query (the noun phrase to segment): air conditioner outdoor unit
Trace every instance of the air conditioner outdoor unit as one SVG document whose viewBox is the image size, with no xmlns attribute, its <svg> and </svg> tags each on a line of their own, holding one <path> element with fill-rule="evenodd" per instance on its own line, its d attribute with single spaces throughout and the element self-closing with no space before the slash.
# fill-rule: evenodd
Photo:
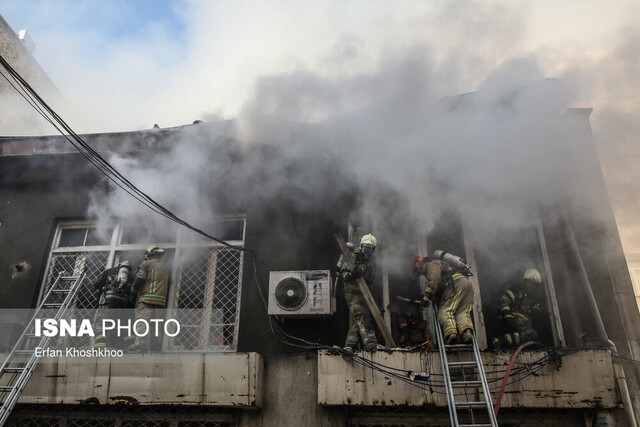
<svg viewBox="0 0 640 427">
<path fill-rule="evenodd" d="M 330 270 L 309 270 L 305 271 L 276 271 L 270 272 L 269 281 L 268 315 L 308 317 L 322 315 L 329 315 L 335 313 L 335 297 L 333 296 Z"/>
</svg>

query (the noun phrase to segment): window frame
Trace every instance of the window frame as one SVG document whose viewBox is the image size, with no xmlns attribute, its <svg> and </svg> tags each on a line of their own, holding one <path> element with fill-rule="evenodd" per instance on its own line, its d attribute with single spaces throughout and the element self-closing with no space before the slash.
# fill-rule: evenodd
<svg viewBox="0 0 640 427">
<path fill-rule="evenodd" d="M 144 251 L 150 243 L 156 243 L 162 248 L 174 251 L 173 258 L 171 262 L 171 283 L 170 290 L 167 300 L 167 309 L 174 309 L 179 290 L 178 275 L 181 270 L 180 260 L 182 251 L 195 248 L 206 249 L 224 249 L 225 245 L 210 239 L 188 241 L 187 236 L 195 232 L 185 227 L 178 227 L 174 234 L 174 240 L 170 242 L 151 242 L 127 244 L 121 244 L 124 229 L 133 224 L 124 222 L 105 224 L 109 227 L 113 227 L 108 244 L 102 245 L 58 247 L 63 231 L 69 229 L 88 229 L 83 240 L 86 244 L 89 229 L 96 228 L 97 220 L 58 220 L 52 241 L 49 246 L 47 258 L 38 296 L 38 303 L 42 300 L 54 257 L 58 254 L 75 253 L 109 252 L 104 269 L 114 267 L 119 253 L 131 251 Z M 238 278 L 235 313 L 235 330 L 232 344 L 219 352 L 233 352 L 237 351 L 242 289 L 244 258 L 241 253 L 238 268 Z M 214 219 L 213 224 L 228 221 L 242 221 L 242 233 L 241 240 L 226 240 L 228 244 L 243 248 L 246 236 L 246 214 L 231 214 L 219 216 Z M 170 350 L 168 339 L 163 344 L 163 351 L 175 352 L 180 353 L 210 351 L 205 348 L 194 350 Z M 207 281 L 207 285 L 212 287 L 215 283 Z"/>
</svg>

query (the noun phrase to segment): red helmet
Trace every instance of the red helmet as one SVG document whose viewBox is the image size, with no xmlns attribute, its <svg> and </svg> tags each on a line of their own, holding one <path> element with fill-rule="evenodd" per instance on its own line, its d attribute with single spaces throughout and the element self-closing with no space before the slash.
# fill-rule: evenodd
<svg viewBox="0 0 640 427">
<path fill-rule="evenodd" d="M 428 258 L 423 256 L 419 256 L 414 259 L 412 265 L 413 274 L 415 275 L 419 275 L 423 270 L 424 266 L 428 260 Z"/>
</svg>

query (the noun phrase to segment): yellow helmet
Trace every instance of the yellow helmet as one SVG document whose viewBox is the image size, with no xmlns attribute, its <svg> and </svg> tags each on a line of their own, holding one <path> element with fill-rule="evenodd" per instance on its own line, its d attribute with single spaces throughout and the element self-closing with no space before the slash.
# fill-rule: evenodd
<svg viewBox="0 0 640 427">
<path fill-rule="evenodd" d="M 367 234 L 363 236 L 362 237 L 360 241 L 360 249 L 363 253 L 368 254 L 372 254 L 375 249 L 377 245 L 377 241 L 375 237 L 371 234 Z"/>
<path fill-rule="evenodd" d="M 525 281 L 529 281 L 537 285 L 541 285 L 542 279 L 540 272 L 536 269 L 527 269 L 525 272 L 522 280 Z"/>
<path fill-rule="evenodd" d="M 153 258 L 157 255 L 159 255 L 164 254 L 164 250 L 160 248 L 155 244 L 151 244 L 146 248 L 145 253 L 144 255 L 146 260 Z"/>
</svg>

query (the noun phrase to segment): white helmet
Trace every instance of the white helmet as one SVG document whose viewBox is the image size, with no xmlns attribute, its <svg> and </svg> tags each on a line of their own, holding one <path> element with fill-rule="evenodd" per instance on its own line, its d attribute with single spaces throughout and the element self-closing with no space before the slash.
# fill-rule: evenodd
<svg viewBox="0 0 640 427">
<path fill-rule="evenodd" d="M 130 263 L 126 260 L 124 260 L 120 262 L 115 266 L 118 268 L 120 268 L 125 267 L 130 268 Z"/>
<path fill-rule="evenodd" d="M 536 269 L 527 269 L 524 274 L 522 281 L 528 281 L 533 283 L 537 285 L 541 285 L 542 279 L 540 272 Z"/>
<path fill-rule="evenodd" d="M 362 236 L 359 247 L 362 252 L 368 255 L 372 254 L 374 251 L 377 245 L 377 241 L 375 237 L 371 234 L 367 234 L 363 236 Z"/>
</svg>

